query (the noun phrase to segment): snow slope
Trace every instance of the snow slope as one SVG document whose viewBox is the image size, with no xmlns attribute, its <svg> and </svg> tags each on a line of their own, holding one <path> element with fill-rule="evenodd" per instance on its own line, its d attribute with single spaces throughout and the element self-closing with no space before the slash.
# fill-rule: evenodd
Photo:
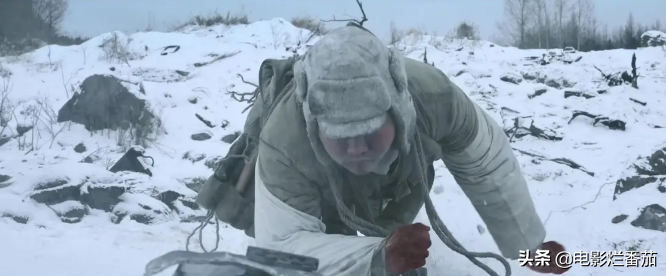
<svg viewBox="0 0 666 276">
<path fill-rule="evenodd" d="M 63 223 L 54 211 L 70 206 L 48 206 L 36 203 L 29 196 L 38 181 L 65 176 L 69 179 L 103 179 L 115 183 L 134 183 L 134 193 L 124 195 L 123 202 L 129 210 L 133 201 L 158 208 L 166 208 L 150 197 L 151 191 L 175 190 L 192 197 L 194 193 L 182 183 L 189 179 L 206 178 L 212 171 L 203 164 L 225 154 L 230 144 L 220 141 L 221 137 L 242 129 L 245 104 L 233 100 L 225 91 L 251 92 L 253 87 L 242 82 L 237 73 L 255 84 L 259 65 L 266 58 L 284 58 L 304 51 L 309 32 L 296 28 L 281 18 L 240 26 L 191 27 L 175 33 L 104 34 L 78 46 L 65 47 L 49 46 L 21 56 L 0 59 L 5 82 L 12 83 L 8 100 L 16 109 L 7 129 L 16 129 L 16 125 L 38 125 L 24 134 L 25 140 L 14 139 L 0 147 L 0 175 L 13 176 L 8 185 L 0 181 L 0 213 L 10 213 L 28 219 L 25 225 L 0 216 L 0 266 L 4 275 L 36 276 L 141 275 L 148 260 L 171 250 L 184 249 L 186 236 L 199 224 L 181 222 L 178 215 L 168 213 L 148 226 L 126 219 L 114 225 L 105 211 L 92 211 L 78 223 Z M 616 180 L 627 175 L 627 168 L 639 158 L 666 146 L 666 130 L 654 126 L 666 126 L 666 54 L 659 48 L 566 54 L 566 60 L 582 59 L 571 64 L 556 62 L 542 66 L 524 58 L 531 56 L 541 57 L 545 51 L 499 47 L 483 41 L 454 41 L 425 36 L 410 36 L 398 45 L 408 57 L 421 60 L 426 49 L 428 60 L 448 75 L 468 94 L 509 129 L 517 116 L 532 116 L 537 126 L 549 128 L 563 139 L 555 141 L 529 136 L 512 139 L 538 209 L 548 231 L 547 239 L 562 241 L 570 251 L 647 250 L 666 253 L 666 233 L 637 228 L 629 224 L 646 205 L 666 202 L 663 195 L 645 187 L 627 192 L 612 201 Z M 30 109 L 48 103 L 56 112 L 85 78 L 94 74 L 110 74 L 132 82 L 142 82 L 146 92 L 143 96 L 162 120 L 164 131 L 145 151 L 156 160 L 152 177 L 131 173 L 109 173 L 105 169 L 127 149 L 118 146 L 118 133 L 111 131 L 92 135 L 76 123 L 66 127 L 53 140 L 49 133 L 49 127 L 62 128 L 62 123 L 31 123 Z M 472 251 L 498 251 L 481 220 L 443 165 L 438 163 L 433 200 L 444 221 L 462 244 Z M 433 235 L 434 243 L 428 264 L 430 275 L 483 275 L 482 271 L 446 247 Z M 621 274 L 666 275 L 666 261 L 658 259 L 657 267 L 647 268 L 603 267 L 574 267 L 567 275 L 617 275 Z M 629 61 L 635 51 L 640 74 L 638 90 L 625 85 L 610 88 L 599 82 L 601 75 L 594 66 L 607 73 L 629 70 Z M 253 241 L 240 232 L 222 225 L 220 250 L 242 253 Z M 574 109 L 605 115 L 627 122 L 626 131 L 612 130 L 602 125 L 593 126 L 590 119 L 578 118 L 567 124 Z M 130 59 L 113 61 L 98 45 L 115 36 L 126 43 Z M 552 158 L 569 158 L 592 172 L 594 176 L 561 164 L 528 156 L 525 151 Z M 564 97 L 564 90 L 592 91 L 594 98 Z M 204 242 L 210 249 L 214 243 L 214 226 L 205 231 Z M 78 163 L 94 150 L 101 157 L 91 164 Z M 236 54 L 205 66 L 194 65 L 231 52 Z M 194 141 L 189 136 L 200 132 L 209 133 L 214 139 Z M 530 271 L 513 263 L 514 276 L 533 275 Z M 180 45 L 179 51 L 162 55 L 160 50 L 167 45 Z M 196 112 L 217 126 L 209 129 L 195 117 Z M 82 142 L 90 149 L 80 154 L 71 149 Z M 615 225 L 610 221 L 622 213 L 630 218 Z M 522 79 L 519 84 L 502 81 L 501 77 Z M 204 157 L 199 162 L 182 157 L 186 154 Z M 483 261 L 501 272 L 501 265 L 493 261 Z M 540 96 L 527 97 L 540 89 L 548 89 Z M 629 98 L 649 103 L 645 106 L 634 103 Z M 203 215 L 203 210 L 193 210 L 189 215 Z M 428 223 L 423 211 L 417 220 Z M 187 71 L 190 75 L 180 76 L 175 70 Z M 230 123 L 224 128 L 218 127 L 225 120 Z"/>
</svg>

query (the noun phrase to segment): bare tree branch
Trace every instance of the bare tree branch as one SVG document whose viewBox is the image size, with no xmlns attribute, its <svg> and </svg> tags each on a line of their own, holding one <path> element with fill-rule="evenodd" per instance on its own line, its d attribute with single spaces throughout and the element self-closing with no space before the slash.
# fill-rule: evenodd
<svg viewBox="0 0 666 276">
<path fill-rule="evenodd" d="M 244 84 L 245 83 L 251 85 L 255 87 L 258 87 L 258 85 L 245 80 L 243 76 L 241 74 L 237 74 L 237 78 L 238 76 Z"/>
<path fill-rule="evenodd" d="M 369 20 L 368 19 L 365 12 L 363 8 L 362 2 L 360 0 L 356 0 L 356 2 L 360 9 L 362 14 L 362 16 L 361 20 L 353 19 L 336 19 L 334 15 L 332 20 L 320 20 L 323 22 L 353 22 L 359 25 L 359 26 L 363 26 L 364 21 L 365 22 Z"/>
</svg>

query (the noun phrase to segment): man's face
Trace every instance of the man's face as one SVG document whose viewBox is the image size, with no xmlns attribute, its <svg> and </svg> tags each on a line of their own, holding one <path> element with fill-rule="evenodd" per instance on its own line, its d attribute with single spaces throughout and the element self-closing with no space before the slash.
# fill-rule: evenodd
<svg viewBox="0 0 666 276">
<path fill-rule="evenodd" d="M 372 172 L 379 164 L 381 160 L 391 148 L 395 135 L 395 126 L 393 121 L 389 116 L 381 127 L 372 133 L 365 135 L 353 137 L 337 139 L 326 138 L 320 131 L 319 136 L 324 148 L 334 161 L 354 174 L 361 175 Z"/>
</svg>

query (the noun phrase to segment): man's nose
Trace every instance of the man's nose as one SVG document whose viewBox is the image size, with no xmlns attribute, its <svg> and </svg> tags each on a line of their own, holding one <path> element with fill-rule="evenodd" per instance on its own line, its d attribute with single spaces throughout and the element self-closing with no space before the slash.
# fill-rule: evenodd
<svg viewBox="0 0 666 276">
<path fill-rule="evenodd" d="M 363 136 L 349 138 L 347 138 L 347 153 L 351 155 L 361 155 L 366 152 L 368 151 L 368 146 Z"/>
</svg>

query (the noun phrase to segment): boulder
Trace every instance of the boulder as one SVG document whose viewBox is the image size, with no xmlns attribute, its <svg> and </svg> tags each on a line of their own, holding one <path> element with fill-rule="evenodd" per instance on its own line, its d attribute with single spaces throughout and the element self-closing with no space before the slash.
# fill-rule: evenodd
<svg viewBox="0 0 666 276">
<path fill-rule="evenodd" d="M 3 213 L 0 213 L 0 218 L 7 218 L 11 219 L 17 223 L 24 224 L 25 224 L 28 222 L 29 218 L 24 216 L 18 215 L 13 214 L 5 212 L 1 212 Z"/>
<path fill-rule="evenodd" d="M 666 147 L 654 151 L 651 155 L 640 157 L 626 172 L 626 177 L 617 180 L 614 193 L 613 200 L 615 200 L 622 194 L 635 189 L 654 189 L 652 193 L 666 193 Z M 659 231 L 666 232 L 666 208 L 658 204 L 652 204 L 643 208 L 640 214 L 635 220 L 631 221 L 631 225 L 640 228 Z M 627 218 L 623 216 L 622 220 L 614 218 L 612 223 L 617 223 Z"/>
<path fill-rule="evenodd" d="M 640 188 L 649 184 L 657 184 L 654 192 L 663 193 L 664 189 L 659 187 L 663 187 L 666 180 L 666 147 L 657 150 L 649 156 L 641 157 L 628 169 L 628 176 L 627 176 L 616 181 L 616 184 L 613 199 L 615 200 L 620 195 L 628 191 L 635 189 Z"/>
<path fill-rule="evenodd" d="M 22 197 L 16 194 L 9 192 L 0 192 L 0 225 L 9 220 L 22 224 L 26 224 L 33 217 L 31 216 L 35 214 L 34 210 L 34 203 L 30 202 Z M 3 226 L 0 226 L 1 230 Z"/>
<path fill-rule="evenodd" d="M 576 49 L 575 48 L 571 46 L 568 46 L 563 49 L 563 53 L 576 53 Z"/>
<path fill-rule="evenodd" d="M 80 201 L 90 207 L 90 208 L 97 209 L 109 212 L 121 201 L 120 197 L 126 192 L 127 188 L 123 184 L 117 183 L 99 183 L 87 182 L 81 189 L 81 196 Z"/>
<path fill-rule="evenodd" d="M 9 181 L 12 177 L 8 175 L 6 175 L 0 174 L 0 189 L 8 186 L 11 185 L 11 182 Z"/>
<path fill-rule="evenodd" d="M 649 30 L 651 31 L 647 31 L 641 35 L 641 45 L 644 47 L 655 47 L 662 46 L 666 45 L 666 33 L 660 31 L 654 30 Z"/>
<path fill-rule="evenodd" d="M 199 210 L 200 206 L 196 203 L 194 197 L 188 197 L 177 192 L 171 190 L 167 190 L 167 191 L 160 193 L 156 198 L 168 206 L 170 210 L 174 211 L 178 214 L 186 213 L 192 210 Z"/>
<path fill-rule="evenodd" d="M 51 205 L 50 208 L 60 217 L 62 222 L 69 223 L 77 223 L 81 221 L 83 217 L 89 213 L 89 208 L 80 202 L 71 200 L 72 201 L 67 201 L 57 204 Z"/>
<path fill-rule="evenodd" d="M 173 218 L 170 208 L 162 202 L 145 194 L 128 194 L 121 195 L 121 202 L 113 208 L 112 212 L 114 216 L 111 222 L 118 223 L 126 219 L 132 220 L 139 223 L 146 224 L 151 224 L 163 222 Z"/>
<path fill-rule="evenodd" d="M 77 144 L 74 148 L 74 151 L 77 153 L 82 153 L 86 151 L 87 150 L 85 145 L 82 143 Z"/>
<path fill-rule="evenodd" d="M 546 86 L 557 89 L 566 88 L 571 88 L 575 86 L 576 82 L 571 81 L 563 77 L 553 77 L 543 74 L 540 72 L 521 72 L 522 78 L 528 81 L 534 81 L 537 83 L 545 84 Z"/>
<path fill-rule="evenodd" d="M 39 203 L 50 205 L 56 204 L 71 200 L 79 200 L 81 193 L 80 187 L 84 184 L 82 183 L 72 183 L 70 178 L 64 176 L 60 176 L 50 180 L 46 180 L 33 184 L 33 191 L 30 195 L 30 198 Z"/>
<path fill-rule="evenodd" d="M 212 138 L 212 135 L 208 132 L 200 132 L 191 135 L 191 139 L 195 141 L 203 141 L 208 140 Z"/>
<path fill-rule="evenodd" d="M 204 153 L 194 153 L 190 151 L 189 151 L 184 154 L 183 155 L 182 159 L 192 161 L 190 162 L 194 163 L 198 162 L 206 158 L 207 155 Z"/>
<path fill-rule="evenodd" d="M 0 146 L 1 146 L 9 142 L 13 137 L 0 137 Z"/>
<path fill-rule="evenodd" d="M 84 125 L 87 130 L 92 131 L 107 129 L 128 129 L 132 127 L 137 130 L 140 129 L 144 132 L 153 131 L 155 123 L 156 117 L 150 110 L 146 101 L 137 97 L 135 93 L 130 92 L 122 81 L 113 76 L 107 75 L 92 75 L 85 79 L 80 86 L 80 92 L 76 92 L 61 108 L 58 113 L 58 122 L 63 122 L 70 121 Z"/>
<path fill-rule="evenodd" d="M 122 171 L 129 171 L 147 174 L 147 175 L 152 176 L 152 172 L 138 159 L 141 158 L 148 158 L 152 159 L 152 157 L 146 156 L 144 155 L 145 151 L 139 147 L 131 147 L 109 170 L 109 171 L 114 173 Z"/>
<path fill-rule="evenodd" d="M 645 207 L 641 212 L 638 218 L 631 222 L 632 227 L 633 226 L 650 230 L 654 230 L 662 232 L 666 232 L 666 208 L 658 204 L 652 204 Z"/>
<path fill-rule="evenodd" d="M 614 217 L 611 221 L 612 223 L 616 224 L 621 222 L 627 219 L 628 217 L 628 215 L 624 214 L 620 214 L 622 215 L 618 215 Z"/>
<path fill-rule="evenodd" d="M 520 84 L 523 80 L 522 76 L 516 74 L 506 73 L 507 74 L 503 74 L 500 78 L 502 81 L 511 83 L 516 84 Z"/>
</svg>

